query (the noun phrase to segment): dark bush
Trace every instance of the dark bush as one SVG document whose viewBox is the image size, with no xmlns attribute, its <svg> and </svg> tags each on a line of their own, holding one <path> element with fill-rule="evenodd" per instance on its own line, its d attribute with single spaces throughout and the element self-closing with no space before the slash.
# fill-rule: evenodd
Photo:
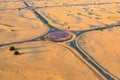
<svg viewBox="0 0 120 80">
<path fill-rule="evenodd" d="M 21 10 L 19 7 L 18 10 Z"/>
<path fill-rule="evenodd" d="M 16 52 L 15 50 L 14 55 L 19 55 L 20 54 L 17 50 Z"/>
<path fill-rule="evenodd" d="M 10 46 L 9 50 L 12 51 L 16 50 L 15 49 L 15 47 L 14 46 Z"/>
<path fill-rule="evenodd" d="M 68 25 L 68 30 L 70 28 Z"/>
</svg>

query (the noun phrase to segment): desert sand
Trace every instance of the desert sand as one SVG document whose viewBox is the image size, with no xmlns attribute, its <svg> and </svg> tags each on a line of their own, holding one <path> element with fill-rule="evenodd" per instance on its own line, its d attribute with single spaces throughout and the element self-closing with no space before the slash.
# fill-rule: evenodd
<svg viewBox="0 0 120 80">
<path fill-rule="evenodd" d="M 34 79 L 39 80 L 74 80 L 78 79 L 83 80 L 98 80 L 102 79 L 102 77 L 97 75 L 94 71 L 82 61 L 76 58 L 74 54 L 68 49 L 65 46 L 61 45 L 58 42 L 57 44 L 52 42 L 46 41 L 39 41 L 35 42 L 27 42 L 22 44 L 18 44 L 14 45 L 21 54 L 16 56 L 12 54 L 14 53 L 9 51 L 9 45 L 8 47 L 4 47 L 0 48 L 0 69 L 0 79 L 3 80 L 7 80 L 9 77 L 9 80 L 17 79 L 18 80 L 32 80 Z"/>
<path fill-rule="evenodd" d="M 120 36 L 119 38 L 120 32 L 120 1 L 118 0 L 78 0 L 20 0 L 0 0 L 0 80 L 120 80 L 120 69 L 119 71 L 120 64 L 120 54 L 119 56 L 120 50 Z M 51 37 L 47 37 L 53 32 L 64 31 L 65 31 L 71 34 L 67 37 L 63 38 L 64 35 L 61 36 L 59 33 L 52 37 L 50 41 Z M 95 67 L 96 63 L 94 60 L 89 59 L 89 56 L 91 56 L 104 68 L 102 68 L 97 65 L 98 68 Z M 10 46 L 14 46 L 15 50 L 10 52 Z M 19 51 L 20 54 L 14 55 L 14 51 Z M 83 57 L 84 53 L 88 56 L 87 58 Z M 106 69 L 110 73 L 105 72 Z M 59 40 L 55 43 L 54 40 Z M 103 70 L 103 72 L 99 70 Z"/>
<path fill-rule="evenodd" d="M 39 19 L 37 19 L 33 13 L 29 10 L 25 10 L 27 9 L 23 10 L 13 10 L 15 11 L 10 10 L 0 11 L 0 17 L 1 17 L 0 21 L 1 19 L 0 24 L 0 44 L 6 44 L 8 43 L 21 41 L 28 40 L 39 37 L 40 36 L 46 33 L 49 29 L 46 25 L 39 21 Z"/>
<path fill-rule="evenodd" d="M 120 32 L 120 28 L 115 28 L 111 29 L 109 31 L 109 29 L 101 31 L 93 31 L 89 33 L 86 33 L 82 35 L 78 38 L 78 45 L 82 47 L 82 49 L 83 49 L 92 56 L 103 66 L 109 71 L 113 73 L 120 78 L 119 75 L 120 77 L 120 72 L 119 68 L 120 66 L 119 60 L 120 62 L 120 46 L 119 48 L 120 42 L 119 42 L 120 40 L 120 36 L 119 38 Z"/>
<path fill-rule="evenodd" d="M 25 6 L 21 1 L 17 0 L 0 0 L 0 9 L 16 9 L 25 7 Z"/>
<path fill-rule="evenodd" d="M 37 11 L 47 19 L 51 25 L 53 25 L 58 28 L 63 30 L 76 31 L 82 30 L 91 29 L 99 27 L 103 27 L 107 25 L 110 25 L 118 23 L 120 16 L 120 14 L 117 12 L 118 10 L 119 5 L 113 4 L 108 4 L 104 5 L 101 5 L 97 6 L 99 5 L 91 6 L 92 5 L 85 6 L 87 5 L 79 6 L 71 6 L 65 7 L 67 6 L 59 7 L 59 10 L 58 7 L 54 7 L 48 8 L 37 9 Z M 115 17 L 116 15 L 117 17 L 117 18 Z M 114 6 L 114 11 L 113 9 Z"/>
</svg>

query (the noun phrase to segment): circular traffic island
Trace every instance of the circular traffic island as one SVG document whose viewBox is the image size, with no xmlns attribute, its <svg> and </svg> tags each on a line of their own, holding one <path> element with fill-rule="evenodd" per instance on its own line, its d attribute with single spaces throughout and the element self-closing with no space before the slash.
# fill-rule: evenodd
<svg viewBox="0 0 120 80">
<path fill-rule="evenodd" d="M 59 42 L 68 41 L 72 39 L 73 39 L 73 34 L 69 32 L 65 31 L 55 31 L 57 32 L 53 32 L 49 34 L 48 34 L 46 38 L 51 41 L 55 42 Z"/>
</svg>

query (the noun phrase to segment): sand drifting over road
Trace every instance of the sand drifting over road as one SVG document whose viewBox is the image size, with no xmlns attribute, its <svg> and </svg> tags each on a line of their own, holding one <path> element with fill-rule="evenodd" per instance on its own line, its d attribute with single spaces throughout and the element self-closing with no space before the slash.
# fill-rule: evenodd
<svg viewBox="0 0 120 80">
<path fill-rule="evenodd" d="M 119 48 L 120 44 L 120 29 L 118 26 L 117 28 L 109 29 L 101 31 L 94 31 L 86 33 L 82 35 L 78 38 L 78 42 L 77 40 L 79 46 L 82 47 L 83 51 L 84 50 L 96 59 L 102 66 L 115 75 L 120 78 L 120 68 L 119 70 L 120 66 L 120 46 Z"/>
<path fill-rule="evenodd" d="M 22 44 L 18 44 L 14 45 L 16 48 L 21 54 L 19 55 L 14 55 L 12 54 L 14 53 L 9 51 L 9 47 L 1 47 L 0 50 L 0 79 L 3 80 L 14 80 L 12 79 L 21 80 L 34 80 L 32 79 L 39 80 L 80 80 L 101 80 L 101 78 L 85 64 L 84 63 L 84 62 L 76 58 L 72 52 L 69 49 L 58 43 L 57 44 L 52 42 L 47 41 L 43 42 L 42 41 L 39 41 L 35 42 L 27 42 Z"/>
</svg>

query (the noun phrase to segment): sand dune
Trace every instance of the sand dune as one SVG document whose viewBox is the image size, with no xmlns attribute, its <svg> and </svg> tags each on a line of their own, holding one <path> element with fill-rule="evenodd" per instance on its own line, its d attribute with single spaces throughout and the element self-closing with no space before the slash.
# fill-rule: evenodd
<svg viewBox="0 0 120 80">
<path fill-rule="evenodd" d="M 120 47 L 119 49 L 120 41 L 120 28 L 116 25 L 120 25 L 120 1 L 118 0 L 61 0 L 0 0 L 0 80 L 113 80 L 111 79 L 119 80 L 120 72 L 119 68 L 120 66 Z M 106 75 L 105 71 L 100 71 L 101 68 L 95 68 L 96 63 L 90 61 L 90 59 L 84 57 L 84 52 L 80 51 L 80 47 L 87 53 L 91 55 L 97 62 L 109 72 L 112 73 Z M 14 51 L 10 51 L 10 46 L 14 46 L 16 50 L 21 53 L 18 55 L 14 55 Z M 66 31 L 72 35 L 65 37 L 62 32 Z M 119 77 L 117 78 L 111 76 L 111 74 Z M 57 32 L 50 36 L 49 35 L 55 31 Z M 51 41 L 58 40 L 58 42 L 53 42 Z M 61 35 L 56 31 L 60 31 Z"/>
</svg>

